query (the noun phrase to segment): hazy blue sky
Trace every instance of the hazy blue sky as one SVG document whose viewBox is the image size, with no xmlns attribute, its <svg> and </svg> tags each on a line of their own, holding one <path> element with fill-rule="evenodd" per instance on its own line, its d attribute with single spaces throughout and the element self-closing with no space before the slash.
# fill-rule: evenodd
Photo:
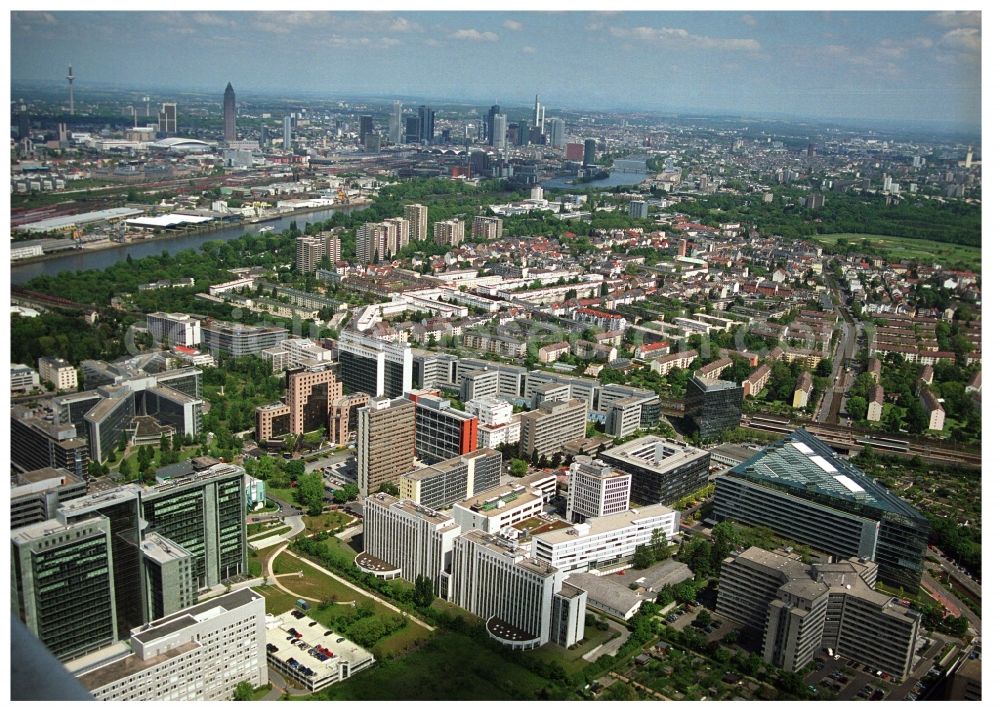
<svg viewBox="0 0 1000 717">
<path fill-rule="evenodd" d="M 60 79 L 72 61 L 80 97 L 89 81 L 139 88 L 155 86 L 218 88 L 220 94 L 229 80 L 239 92 L 287 90 L 437 97 L 526 105 L 538 94 L 550 106 L 725 112 L 780 113 L 814 117 L 936 121 L 978 127 L 981 109 L 981 17 L 979 13 L 883 12 L 874 13 L 712 12 L 537 13 L 385 12 L 374 13 L 100 12 L 14 12 L 11 19 L 12 81 Z"/>
</svg>

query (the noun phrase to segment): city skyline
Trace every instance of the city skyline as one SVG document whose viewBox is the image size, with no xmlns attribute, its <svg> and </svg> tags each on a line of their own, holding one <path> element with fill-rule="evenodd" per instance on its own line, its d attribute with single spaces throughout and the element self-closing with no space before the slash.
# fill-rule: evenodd
<svg viewBox="0 0 1000 717">
<path fill-rule="evenodd" d="M 935 123 L 963 129 L 979 129 L 981 109 L 981 14 L 977 12 L 712 12 L 535 13 L 521 12 L 286 12 L 220 12 L 14 12 L 11 17 L 11 83 L 61 80 L 72 61 L 78 98 L 85 97 L 87 85 L 178 86 L 206 90 L 232 82 L 244 96 L 272 92 L 439 98 L 529 106 L 535 93 L 550 107 L 788 116 L 808 118 Z M 167 75 L 158 59 L 167 54 L 175 59 Z"/>
</svg>

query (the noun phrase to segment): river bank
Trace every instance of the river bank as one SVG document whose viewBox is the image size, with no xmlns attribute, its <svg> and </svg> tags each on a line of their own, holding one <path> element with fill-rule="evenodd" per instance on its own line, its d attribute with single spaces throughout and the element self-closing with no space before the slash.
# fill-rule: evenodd
<svg viewBox="0 0 1000 717">
<path fill-rule="evenodd" d="M 258 223 L 242 222 L 208 230 L 203 229 L 167 235 L 156 235 L 128 243 L 101 241 L 99 245 L 78 250 L 62 251 L 11 263 L 11 285 L 22 285 L 39 275 L 55 275 L 63 271 L 83 271 L 95 269 L 102 269 L 124 260 L 131 255 L 133 259 L 139 259 L 166 251 L 172 254 L 188 249 L 197 249 L 206 242 L 214 240 L 228 241 L 253 232 L 255 227 L 273 225 L 275 233 L 286 230 L 293 221 L 298 221 L 300 228 L 306 223 L 316 223 L 325 221 L 338 213 L 350 213 L 368 207 L 370 202 L 359 204 L 343 204 L 320 208 L 304 208 L 282 213 Z"/>
</svg>

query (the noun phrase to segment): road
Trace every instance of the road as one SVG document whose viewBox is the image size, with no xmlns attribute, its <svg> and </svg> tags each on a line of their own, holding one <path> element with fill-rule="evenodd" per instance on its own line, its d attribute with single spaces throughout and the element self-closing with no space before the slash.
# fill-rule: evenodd
<svg viewBox="0 0 1000 717">
<path fill-rule="evenodd" d="M 966 575 L 960 567 L 948 558 L 939 550 L 935 546 L 930 549 L 939 560 L 939 564 L 949 575 L 952 580 L 956 582 L 973 596 L 981 602 L 982 598 L 981 589 L 981 585 L 972 578 Z"/>
<path fill-rule="evenodd" d="M 845 307 L 842 305 L 836 308 L 842 319 L 842 330 L 843 335 L 839 341 L 832 360 L 831 386 L 825 393 L 820 403 L 814 421 L 838 424 L 838 417 L 835 411 L 831 412 L 837 379 L 841 376 L 841 372 L 844 362 L 845 356 L 849 359 L 853 359 L 857 350 L 857 334 L 854 319 Z M 834 292 L 838 292 L 839 290 L 832 275 L 828 275 L 828 287 Z M 846 388 L 851 384 L 847 383 Z"/>
<path fill-rule="evenodd" d="M 610 628 L 619 631 L 619 635 L 605 643 L 594 648 L 584 655 L 581 659 L 591 662 L 595 662 L 602 656 L 606 654 L 612 655 L 616 654 L 621 645 L 625 643 L 631 634 L 630 630 L 623 626 L 616 623 Z"/>
<path fill-rule="evenodd" d="M 943 585 L 932 577 L 929 573 L 925 571 L 923 577 L 922 582 L 926 582 L 929 586 L 950 600 L 960 611 L 962 615 L 968 619 L 970 629 L 974 630 L 978 636 L 982 634 L 982 623 L 980 618 L 966 605 Z"/>
<path fill-rule="evenodd" d="M 291 515 L 283 518 L 282 522 L 292 528 L 291 531 L 276 535 L 270 536 L 254 542 L 249 542 L 250 547 L 256 550 L 261 550 L 286 541 L 290 541 L 295 537 L 304 531 L 306 527 L 301 515 Z"/>
</svg>

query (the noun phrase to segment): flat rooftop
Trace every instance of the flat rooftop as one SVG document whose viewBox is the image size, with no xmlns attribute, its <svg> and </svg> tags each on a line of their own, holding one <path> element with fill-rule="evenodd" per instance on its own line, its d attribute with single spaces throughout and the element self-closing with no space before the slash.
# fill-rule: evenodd
<svg viewBox="0 0 1000 717">
<path fill-rule="evenodd" d="M 543 541 L 550 544 L 557 544 L 577 540 L 583 537 L 597 535 L 627 527 L 636 521 L 653 517 L 662 516 L 675 512 L 672 508 L 659 504 L 655 504 L 621 513 L 601 517 L 591 518 L 583 525 L 589 526 L 589 532 L 581 533 L 579 525 L 558 530 L 550 531 L 539 537 Z"/>
<path fill-rule="evenodd" d="M 535 501 L 541 501 L 542 497 L 536 493 L 528 486 L 512 482 L 489 490 L 456 504 L 470 511 L 475 512 L 481 515 L 490 516 L 506 512 Z"/>
<path fill-rule="evenodd" d="M 184 654 L 200 648 L 200 644 L 194 641 L 190 641 L 169 649 L 146 660 L 141 659 L 135 654 L 131 654 L 126 657 L 78 676 L 77 679 L 89 692 L 134 674 L 147 670 Z"/>
<path fill-rule="evenodd" d="M 691 446 L 673 442 L 657 436 L 645 436 L 600 452 L 601 458 L 616 460 L 641 469 L 658 473 L 665 473 L 708 455 L 706 451 Z"/>
<path fill-rule="evenodd" d="M 291 610 L 273 618 L 269 618 L 266 633 L 267 644 L 276 647 L 276 651 L 268 650 L 269 658 L 288 664 L 288 659 L 293 659 L 298 663 L 312 670 L 315 674 L 308 678 L 312 683 L 318 683 L 337 677 L 340 672 L 340 664 L 345 663 L 354 666 L 367 661 L 374 661 L 374 656 L 368 651 L 329 629 L 306 614 L 301 618 L 296 618 Z M 309 653 L 310 649 L 318 646 L 328 649 L 334 656 L 323 660 Z M 289 629 L 293 629 L 303 636 L 300 638 L 306 647 L 291 644 Z"/>
<path fill-rule="evenodd" d="M 461 455 L 421 468 L 414 470 L 404 474 L 408 480 L 419 481 L 437 477 L 452 470 L 466 466 L 469 461 L 485 456 L 492 455 L 499 455 L 497 451 L 489 448 L 481 448 L 474 451 Z"/>
<path fill-rule="evenodd" d="M 451 517 L 432 509 L 418 504 L 408 499 L 403 499 L 384 493 L 377 493 L 368 496 L 365 500 L 371 501 L 388 508 L 392 508 L 418 518 L 429 523 L 440 525 L 451 521 Z"/>
<path fill-rule="evenodd" d="M 535 573 L 542 577 L 547 577 L 558 571 L 550 564 L 542 560 L 530 557 L 528 551 L 514 543 L 496 535 L 488 534 L 480 530 L 472 530 L 462 535 L 460 539 L 465 539 L 478 544 L 489 550 L 507 558 L 520 567 Z"/>
</svg>

